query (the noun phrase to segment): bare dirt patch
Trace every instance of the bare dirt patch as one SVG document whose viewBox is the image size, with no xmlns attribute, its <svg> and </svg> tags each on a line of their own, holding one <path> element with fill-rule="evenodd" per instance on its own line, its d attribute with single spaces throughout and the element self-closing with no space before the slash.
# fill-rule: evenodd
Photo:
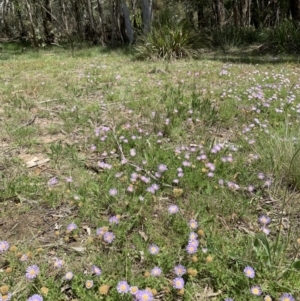
<svg viewBox="0 0 300 301">
<path fill-rule="evenodd" d="M 72 208 L 65 206 L 54 208 L 50 208 L 45 204 L 35 204 L 27 209 L 25 204 L 22 205 L 21 200 L 17 197 L 13 197 L 5 200 L 0 200 L 4 206 L 0 210 L 0 235 L 1 239 L 10 241 L 11 244 L 16 244 L 22 242 L 34 241 L 43 246 L 43 245 L 52 243 L 56 240 L 55 231 L 60 229 L 62 227 L 63 221 L 66 217 L 72 216 Z"/>
</svg>

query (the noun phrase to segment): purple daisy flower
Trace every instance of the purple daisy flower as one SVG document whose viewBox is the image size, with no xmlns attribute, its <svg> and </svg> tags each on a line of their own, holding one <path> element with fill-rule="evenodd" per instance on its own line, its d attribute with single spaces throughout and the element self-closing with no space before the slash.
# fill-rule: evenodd
<svg viewBox="0 0 300 301">
<path fill-rule="evenodd" d="M 173 287 L 176 289 L 182 289 L 184 286 L 184 279 L 180 277 L 176 277 L 173 281 Z"/>
<path fill-rule="evenodd" d="M 285 293 L 280 297 L 280 301 L 295 301 L 294 297 L 290 294 L 289 293 Z"/>
<path fill-rule="evenodd" d="M 77 229 L 77 225 L 74 223 L 72 223 L 68 225 L 67 228 L 67 232 L 71 232 L 76 229 Z"/>
<path fill-rule="evenodd" d="M 196 246 L 193 244 L 189 243 L 186 248 L 186 250 L 188 253 L 189 254 L 195 254 L 197 251 L 197 246 Z"/>
<path fill-rule="evenodd" d="M 261 225 L 266 225 L 270 223 L 271 219 L 267 216 L 265 215 L 263 215 L 259 217 L 259 223 L 263 224 Z"/>
<path fill-rule="evenodd" d="M 255 272 L 253 268 L 249 266 L 245 267 L 244 271 L 245 275 L 249 278 L 254 278 L 255 276 Z"/>
<path fill-rule="evenodd" d="M 55 177 L 51 178 L 48 182 L 48 185 L 51 186 L 53 186 L 57 184 L 58 182 L 57 177 Z"/>
<path fill-rule="evenodd" d="M 85 286 L 87 289 L 91 289 L 93 286 L 94 285 L 93 280 L 88 280 L 85 282 Z"/>
<path fill-rule="evenodd" d="M 98 236 L 102 236 L 107 232 L 107 228 L 105 227 L 101 227 L 97 229 L 96 232 Z"/>
<path fill-rule="evenodd" d="M 162 270 L 158 267 L 154 267 L 151 271 L 151 275 L 155 277 L 157 277 L 161 275 Z"/>
<path fill-rule="evenodd" d="M 189 221 L 189 225 L 191 229 L 197 229 L 198 228 L 198 224 L 197 221 L 192 219 L 192 220 Z"/>
<path fill-rule="evenodd" d="M 63 261 L 59 259 L 55 259 L 54 266 L 54 267 L 59 268 L 61 268 L 63 264 Z"/>
<path fill-rule="evenodd" d="M 117 286 L 117 290 L 120 294 L 124 294 L 129 292 L 130 288 L 130 287 L 126 281 L 120 281 Z"/>
<path fill-rule="evenodd" d="M 43 297 L 42 296 L 38 294 L 35 294 L 33 295 L 26 300 L 28 301 L 43 301 Z"/>
<path fill-rule="evenodd" d="M 194 232 L 191 232 L 189 235 L 189 242 L 191 242 L 197 240 L 198 236 L 198 234 Z"/>
<path fill-rule="evenodd" d="M 109 223 L 112 224 L 118 224 L 119 223 L 119 219 L 118 216 L 113 216 L 109 219 Z"/>
<path fill-rule="evenodd" d="M 176 205 L 171 205 L 168 207 L 168 211 L 170 214 L 174 214 L 178 212 L 179 210 L 178 206 Z"/>
<path fill-rule="evenodd" d="M 36 278 L 40 271 L 38 266 L 34 265 L 30 266 L 26 269 L 26 278 L 31 279 L 32 279 Z"/>
<path fill-rule="evenodd" d="M 176 267 L 175 265 L 174 272 L 177 276 L 181 276 L 185 274 L 186 273 L 186 269 L 185 267 L 181 265 L 177 265 Z"/>
<path fill-rule="evenodd" d="M 256 285 L 257 286 L 252 286 L 250 290 L 252 294 L 256 296 L 260 296 L 262 293 L 262 291 L 260 287 Z"/>
<path fill-rule="evenodd" d="M 137 294 L 139 290 L 137 286 L 131 286 L 129 290 L 132 295 L 136 295 Z"/>
<path fill-rule="evenodd" d="M 115 238 L 115 236 L 113 232 L 106 232 L 104 235 L 104 241 L 108 243 L 112 243 Z"/>
<path fill-rule="evenodd" d="M 223 301 L 235 301 L 231 298 L 227 298 Z"/>
<path fill-rule="evenodd" d="M 157 245 L 153 244 L 149 246 L 149 251 L 151 255 L 154 255 L 158 254 L 159 250 L 159 247 Z"/>
<path fill-rule="evenodd" d="M 153 299 L 153 295 L 151 291 L 146 289 L 147 290 L 139 290 L 136 295 L 136 299 L 139 301 L 152 301 Z"/>
<path fill-rule="evenodd" d="M 74 276 L 72 272 L 70 271 L 66 273 L 64 277 L 64 279 L 68 280 L 72 280 L 73 276 Z"/>
<path fill-rule="evenodd" d="M 167 171 L 168 168 L 167 167 L 165 164 L 160 164 L 158 167 L 158 171 L 161 173 Z"/>
<path fill-rule="evenodd" d="M 6 252 L 9 248 L 9 243 L 6 241 L 0 241 L 0 253 L 2 253 Z"/>
<path fill-rule="evenodd" d="M 94 265 L 92 267 L 92 273 L 98 276 L 101 275 L 102 272 L 100 268 Z"/>
<path fill-rule="evenodd" d="M 109 195 L 112 196 L 116 196 L 117 194 L 117 189 L 115 188 L 113 188 L 109 190 Z"/>
</svg>

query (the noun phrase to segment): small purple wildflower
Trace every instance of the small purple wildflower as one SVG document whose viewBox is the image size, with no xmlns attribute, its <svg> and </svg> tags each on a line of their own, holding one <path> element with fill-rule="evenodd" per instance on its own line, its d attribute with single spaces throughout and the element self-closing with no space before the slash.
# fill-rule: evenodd
<svg viewBox="0 0 300 301">
<path fill-rule="evenodd" d="M 137 286 L 131 286 L 129 290 L 132 295 L 136 295 L 137 294 L 139 290 Z"/>
<path fill-rule="evenodd" d="M 247 189 L 249 192 L 253 192 L 254 190 L 254 186 L 250 185 L 249 185 Z"/>
<path fill-rule="evenodd" d="M 153 184 L 147 188 L 147 192 L 149 192 L 153 194 L 159 189 L 159 186 L 157 184 Z"/>
<path fill-rule="evenodd" d="M 249 266 L 247 266 L 244 270 L 245 275 L 249 278 L 254 278 L 255 276 L 255 272 L 253 268 Z"/>
<path fill-rule="evenodd" d="M 190 246 L 195 246 L 193 247 L 198 248 L 199 244 L 199 241 L 196 239 L 190 239 L 188 242 Z"/>
<path fill-rule="evenodd" d="M 117 290 L 120 294 L 124 294 L 129 292 L 130 288 L 130 287 L 126 281 L 120 281 L 117 286 Z"/>
<path fill-rule="evenodd" d="M 6 241 L 0 241 L 0 253 L 2 253 L 6 252 L 9 248 L 9 243 Z"/>
<path fill-rule="evenodd" d="M 77 225 L 74 223 L 72 223 L 68 225 L 67 228 L 67 232 L 69 232 L 69 233 L 76 229 L 77 229 Z"/>
<path fill-rule="evenodd" d="M 64 277 L 66 280 L 72 280 L 73 276 L 74 276 L 72 272 L 70 271 L 66 273 Z"/>
<path fill-rule="evenodd" d="M 73 182 L 73 178 L 70 176 L 71 177 L 66 177 L 66 179 L 65 179 L 67 183 L 69 183 Z"/>
<path fill-rule="evenodd" d="M 153 295 L 151 291 L 146 289 L 147 290 L 139 290 L 136 295 L 136 299 L 139 301 L 152 301 L 153 299 Z"/>
<path fill-rule="evenodd" d="M 53 186 L 57 184 L 58 182 L 57 177 L 55 177 L 51 178 L 48 182 L 48 185 L 51 186 Z"/>
<path fill-rule="evenodd" d="M 198 228 L 198 224 L 197 221 L 196 221 L 192 219 L 192 220 L 189 221 L 189 225 L 191 229 L 197 229 Z"/>
<path fill-rule="evenodd" d="M 26 269 L 26 278 L 31 279 L 32 279 L 36 278 L 40 271 L 38 266 L 34 265 L 30 266 Z"/>
<path fill-rule="evenodd" d="M 155 255 L 159 253 L 159 247 L 157 245 L 153 244 L 149 246 L 149 251 L 151 255 Z"/>
<path fill-rule="evenodd" d="M 262 225 L 266 225 L 270 223 L 270 221 L 271 221 L 269 217 L 265 215 L 263 215 L 259 217 L 259 221 Z"/>
<path fill-rule="evenodd" d="M 189 243 L 186 248 L 186 250 L 188 253 L 189 254 L 195 254 L 197 251 L 197 246 L 193 245 L 194 244 Z"/>
<path fill-rule="evenodd" d="M 228 298 L 224 299 L 224 301 L 233 301 L 235 300 L 231 298 Z"/>
<path fill-rule="evenodd" d="M 280 297 L 280 301 L 295 301 L 294 297 L 290 294 L 289 293 L 285 293 Z"/>
<path fill-rule="evenodd" d="M 264 173 L 260 172 L 259 174 L 258 172 L 258 179 L 259 179 L 263 180 L 265 177 Z"/>
<path fill-rule="evenodd" d="M 116 196 L 117 194 L 117 189 L 115 188 L 113 188 L 109 190 L 109 195 L 112 196 Z"/>
<path fill-rule="evenodd" d="M 194 232 L 191 232 L 189 235 L 189 241 L 192 241 L 197 240 L 198 236 L 198 234 Z"/>
<path fill-rule="evenodd" d="M 182 164 L 183 166 L 187 167 L 191 166 L 191 162 L 187 161 L 183 161 Z"/>
<path fill-rule="evenodd" d="M 99 236 L 103 236 L 107 231 L 107 228 L 105 227 L 101 227 L 96 230 L 96 234 Z"/>
<path fill-rule="evenodd" d="M 154 267 L 151 271 L 151 275 L 155 277 L 157 277 L 161 275 L 162 270 L 158 267 Z"/>
<path fill-rule="evenodd" d="M 186 274 L 186 269 L 185 267 L 181 265 L 177 265 L 176 267 L 175 265 L 174 272 L 176 275 L 181 277 L 182 275 Z"/>
<path fill-rule="evenodd" d="M 212 163 L 208 162 L 207 164 L 206 162 L 206 167 L 210 169 L 210 171 L 215 171 L 215 165 Z"/>
<path fill-rule="evenodd" d="M 265 235 L 269 235 L 270 231 L 268 228 L 264 227 L 262 227 L 261 230 Z"/>
<path fill-rule="evenodd" d="M 260 287 L 258 286 L 252 286 L 250 290 L 252 294 L 256 296 L 260 296 L 262 293 L 262 291 Z"/>
<path fill-rule="evenodd" d="M 98 166 L 103 169 L 109 169 L 109 171 L 112 167 L 113 166 L 109 164 L 102 161 L 100 162 L 98 162 Z"/>
<path fill-rule="evenodd" d="M 26 300 L 28 301 L 43 301 L 43 297 L 42 296 L 38 294 L 35 294 L 33 295 Z"/>
<path fill-rule="evenodd" d="M 165 164 L 161 164 L 158 166 L 158 170 L 161 174 L 162 173 L 168 170 L 167 166 Z"/>
<path fill-rule="evenodd" d="M 12 295 L 13 294 L 9 293 L 6 295 L 2 295 L 2 298 L 0 295 L 0 301 L 10 301 L 12 296 Z"/>
<path fill-rule="evenodd" d="M 102 272 L 100 268 L 94 265 L 92 267 L 92 273 L 95 275 L 100 276 Z"/>
<path fill-rule="evenodd" d="M 180 277 L 176 277 L 173 281 L 173 287 L 176 289 L 182 289 L 184 286 L 184 279 Z"/>
<path fill-rule="evenodd" d="M 136 156 L 136 150 L 135 149 L 131 149 L 130 151 L 130 155 L 133 157 Z"/>
<path fill-rule="evenodd" d="M 112 243 L 115 238 L 115 236 L 113 232 L 106 232 L 104 235 L 104 241 L 108 243 Z"/>
<path fill-rule="evenodd" d="M 88 280 L 85 282 L 85 286 L 87 289 L 91 289 L 93 286 L 94 285 L 93 280 Z"/>
<path fill-rule="evenodd" d="M 119 222 L 119 217 L 117 216 L 112 216 L 111 218 L 110 216 L 109 223 L 112 224 L 118 224 Z"/>
<path fill-rule="evenodd" d="M 168 211 L 170 214 L 174 214 L 178 212 L 179 210 L 178 206 L 176 205 L 171 205 L 168 207 Z"/>
<path fill-rule="evenodd" d="M 55 259 L 54 266 L 54 267 L 59 268 L 61 268 L 63 264 L 63 261 L 59 259 Z"/>
</svg>

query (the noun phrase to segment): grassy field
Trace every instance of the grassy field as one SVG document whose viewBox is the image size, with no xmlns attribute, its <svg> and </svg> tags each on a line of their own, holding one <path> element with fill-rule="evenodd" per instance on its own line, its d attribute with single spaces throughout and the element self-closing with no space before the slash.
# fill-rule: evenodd
<svg viewBox="0 0 300 301">
<path fill-rule="evenodd" d="M 126 301 L 224 300 L 276 300 L 285 301 L 300 300 L 300 195 L 299 119 L 300 115 L 300 66 L 294 58 L 205 55 L 202 59 L 170 62 L 139 62 L 129 54 L 95 48 L 76 51 L 73 58 L 68 51 L 43 51 L 39 53 L 5 51 L 0 56 L 0 300 L 88 300 Z"/>
</svg>

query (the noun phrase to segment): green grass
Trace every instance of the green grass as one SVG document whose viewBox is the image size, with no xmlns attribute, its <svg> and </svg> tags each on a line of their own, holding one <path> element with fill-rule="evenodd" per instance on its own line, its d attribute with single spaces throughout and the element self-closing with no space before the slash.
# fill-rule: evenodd
<svg viewBox="0 0 300 301">
<path fill-rule="evenodd" d="M 85 50 L 77 50 L 72 58 L 69 52 L 44 50 L 37 54 L 6 52 L 6 58 L 0 61 L 0 138 L 1 142 L 0 167 L 0 241 L 8 241 L 10 249 L 0 254 L 0 292 L 4 297 L 9 292 L 13 294 L 12 300 L 25 300 L 34 294 L 42 294 L 45 300 L 134 300 L 130 294 L 121 295 L 117 291 L 117 283 L 123 280 L 142 289 L 151 288 L 159 300 L 222 300 L 232 297 L 235 301 L 264 300 L 251 294 L 250 289 L 253 285 L 260 285 L 264 296 L 269 295 L 276 301 L 286 292 L 299 299 L 299 209 L 299 123 L 300 101 L 298 70 L 294 62 L 275 62 L 261 58 L 259 63 L 252 64 L 252 58 L 232 63 L 228 57 L 212 56 L 196 60 L 165 62 L 137 62 L 130 53 L 125 55 L 119 51 L 104 52 L 96 48 Z M 184 290 L 173 289 L 174 267 L 180 263 L 189 271 L 183 277 L 185 283 Z M 192 256 L 186 250 L 190 231 L 198 232 L 199 248 Z M 115 236 L 113 243 L 107 243 L 96 231 L 101 227 L 107 227 Z M 36 264 L 41 271 L 34 280 L 25 279 L 26 268 Z M 269 235 L 264 234 L 258 221 L 261 215 L 270 216 Z M 253 267 L 256 273 L 254 279 L 247 278 L 243 271 L 247 265 Z M 152 243 L 160 247 L 158 255 L 150 255 L 148 248 Z M 160 277 L 148 276 L 156 265 L 163 271 Z M 92 275 L 92 265 L 102 268 L 101 276 Z M 45 160 L 43 164 L 29 167 L 25 164 L 36 160 Z M 179 211 L 175 214 L 169 214 L 169 205 L 178 205 Z M 189 220 L 196 220 L 199 226 L 194 230 L 189 227 Z M 159 164 L 166 164 L 167 170 L 157 175 Z M 69 223 L 75 223 L 78 228 L 70 232 L 66 231 Z M 85 287 L 86 280 L 94 280 L 94 285 L 90 290 Z M 63 260 L 63 266 L 57 269 L 54 264 L 57 258 Z M 118 216 L 119 224 L 109 224 L 109 218 Z M 71 270 L 75 277 L 69 282 L 64 277 Z M 154 193 L 149 192 L 152 183 L 159 187 Z M 23 253 L 28 255 L 27 261 L 19 261 Z M 115 196 L 109 195 L 112 188 L 118 190 Z M 100 294 L 105 288 L 109 287 L 107 294 Z M 50 185 L 53 178 L 57 179 L 56 185 Z"/>
</svg>

